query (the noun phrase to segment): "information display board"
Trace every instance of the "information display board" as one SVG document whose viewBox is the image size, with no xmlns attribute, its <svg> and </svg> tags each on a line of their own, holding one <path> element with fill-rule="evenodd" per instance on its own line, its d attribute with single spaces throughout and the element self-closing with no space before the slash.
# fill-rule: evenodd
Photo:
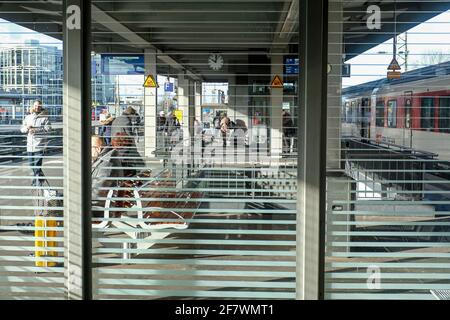
<svg viewBox="0 0 450 320">
<path fill-rule="evenodd" d="M 286 75 L 297 74 L 299 73 L 299 58 L 295 56 L 286 56 L 284 59 L 284 63 L 285 73 Z"/>
<path fill-rule="evenodd" d="M 101 67 L 103 75 L 141 75 L 145 74 L 144 59 L 144 55 L 140 54 L 101 54 Z"/>
</svg>

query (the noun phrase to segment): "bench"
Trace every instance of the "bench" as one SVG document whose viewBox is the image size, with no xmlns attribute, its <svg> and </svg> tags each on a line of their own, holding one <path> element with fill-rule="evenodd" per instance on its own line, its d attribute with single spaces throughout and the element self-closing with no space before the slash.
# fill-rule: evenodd
<svg viewBox="0 0 450 320">
<path fill-rule="evenodd" d="M 103 228 L 114 227 L 120 229 L 136 229 L 123 232 L 133 239 L 150 240 L 162 239 L 171 234 L 173 230 L 181 230 L 189 228 L 189 220 L 193 218 L 197 210 L 200 206 L 200 202 L 192 201 L 188 200 L 200 198 L 204 195 L 200 192 L 152 190 L 145 190 L 145 188 L 175 188 L 176 182 L 169 180 L 171 175 L 168 171 L 164 171 L 157 176 L 158 180 L 153 180 L 147 181 L 138 179 L 151 177 L 149 172 L 140 173 L 136 179 L 124 181 L 120 185 L 120 190 L 115 190 L 111 189 L 107 194 L 104 209 L 104 216 L 105 220 L 97 224 L 93 224 L 93 228 Z M 148 249 L 157 243 L 153 241 L 140 241 L 133 247 L 137 249 Z M 132 221 L 133 217 L 127 213 L 131 211 L 111 211 L 110 208 L 130 208 L 134 209 L 136 213 L 136 222 Z M 111 216 L 116 217 L 123 218 L 125 221 L 107 221 Z M 123 248 L 128 249 L 132 248 L 133 243 L 123 242 Z M 146 198 L 161 199 L 168 199 L 168 201 L 150 200 L 146 200 Z M 131 255 L 124 251 L 123 258 L 128 259 Z M 152 219 L 152 221 L 145 221 L 145 219 Z M 187 209 L 193 209 L 191 210 L 183 211 Z"/>
</svg>

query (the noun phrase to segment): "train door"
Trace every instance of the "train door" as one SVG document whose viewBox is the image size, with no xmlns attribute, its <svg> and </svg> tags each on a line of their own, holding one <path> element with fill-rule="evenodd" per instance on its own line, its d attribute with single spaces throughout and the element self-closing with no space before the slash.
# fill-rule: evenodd
<svg viewBox="0 0 450 320">
<path fill-rule="evenodd" d="M 369 139 L 370 137 L 370 121 L 371 117 L 370 116 L 371 112 L 370 111 L 370 107 L 369 98 L 364 98 L 361 100 L 361 104 L 360 111 L 361 109 L 360 120 L 360 130 L 361 138 L 365 139 Z"/>
<path fill-rule="evenodd" d="M 403 131 L 404 141 L 404 146 L 409 145 L 410 148 L 412 148 L 413 139 L 412 120 L 411 116 L 412 104 L 412 91 L 409 91 L 404 93 L 404 127 Z M 408 142 L 409 139 L 409 144 Z"/>
<path fill-rule="evenodd" d="M 412 100 L 412 93 L 408 92 L 405 92 L 404 105 L 405 112 L 404 121 L 404 127 L 408 129 L 411 128 L 411 118 Z"/>
</svg>

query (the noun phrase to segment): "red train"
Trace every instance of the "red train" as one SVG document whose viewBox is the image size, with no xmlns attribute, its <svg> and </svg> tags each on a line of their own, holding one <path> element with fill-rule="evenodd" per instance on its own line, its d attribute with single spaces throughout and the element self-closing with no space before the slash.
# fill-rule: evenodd
<svg viewBox="0 0 450 320">
<path fill-rule="evenodd" d="M 450 161 L 450 62 L 440 64 L 404 73 L 400 79 L 389 80 L 383 79 L 343 89 L 342 126 L 342 135 L 347 136 L 361 137 L 379 142 L 390 143 L 437 154 L 440 160 Z"/>
</svg>

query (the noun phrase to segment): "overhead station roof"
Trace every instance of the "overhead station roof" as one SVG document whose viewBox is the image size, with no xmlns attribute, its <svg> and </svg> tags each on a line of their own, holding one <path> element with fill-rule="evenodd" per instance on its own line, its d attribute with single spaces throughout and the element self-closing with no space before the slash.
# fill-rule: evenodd
<svg viewBox="0 0 450 320">
<path fill-rule="evenodd" d="M 94 49 L 99 52 L 135 51 L 143 48 L 154 47 L 160 51 L 159 58 L 168 65 L 171 61 L 160 57 L 167 55 L 196 74 L 206 75 L 211 72 L 206 62 L 208 54 L 218 52 L 226 56 L 226 70 L 230 73 L 245 68 L 248 62 L 248 54 L 265 55 L 274 48 L 285 47 L 291 43 L 298 43 L 297 33 L 298 27 L 298 2 L 293 5 L 292 0 L 276 1 L 271 0 L 209 1 L 201 0 L 181 1 L 162 1 L 133 2 L 115 1 L 94 1 L 93 20 L 93 33 Z"/>
<path fill-rule="evenodd" d="M 184 67 L 194 74 L 204 74 L 211 71 L 207 64 L 207 55 L 215 51 L 227 56 L 227 70 L 231 73 L 238 68 L 245 73 L 242 67 L 248 64 L 248 54 L 265 55 L 274 49 L 285 47 L 291 43 L 298 43 L 298 1 L 286 0 L 230 0 L 226 1 L 204 0 L 158 0 L 139 1 L 100 0 L 93 1 L 92 20 L 92 39 L 94 51 L 102 53 L 133 53 L 142 52 L 146 48 L 158 49 L 158 57 L 162 62 L 158 66 Z M 62 25 L 61 8 L 61 1 L 27 1 L 26 5 L 16 1 L 9 3 L 2 1 L 0 5 L 0 17 L 40 32 L 46 33 L 57 38 L 61 38 Z M 296 52 L 296 47 L 290 50 Z"/>
<path fill-rule="evenodd" d="M 233 60 L 228 63 L 234 65 L 244 62 L 249 53 L 267 52 L 279 46 L 299 42 L 296 36 L 298 29 L 298 6 L 292 5 L 292 0 L 231 0 L 225 1 L 203 0 L 150 0 L 146 1 L 98 0 L 93 2 L 94 7 L 92 27 L 94 50 L 98 52 L 140 52 L 151 45 L 181 65 L 185 65 L 195 73 L 201 73 L 207 71 L 207 66 L 198 62 L 199 55 L 213 52 L 233 53 Z M 394 31 L 394 1 L 362 1 L 343 1 L 343 41 L 347 60 L 391 38 Z M 62 32 L 61 0 L 31 0 L 29 1 L 0 1 L 0 17 L 29 28 L 61 39 Z M 450 3 L 433 0 L 409 1 L 398 0 L 396 10 L 397 32 L 401 33 L 442 12 L 450 9 Z M 366 23 L 368 15 L 367 9 L 372 3 L 381 7 L 381 30 L 372 30 L 368 32 Z M 292 23 L 293 16 L 297 22 Z"/>
<path fill-rule="evenodd" d="M 396 20 L 396 33 L 400 34 L 440 14 L 450 9 L 450 3 L 445 1 L 433 0 L 415 0 L 411 1 L 401 0 L 396 1 L 392 0 L 371 1 L 355 0 L 350 1 L 344 1 L 343 8 L 343 17 L 344 51 L 346 55 L 345 60 L 348 60 L 364 52 L 381 43 L 393 38 L 395 30 L 394 23 Z M 367 18 L 372 14 L 367 12 L 368 7 L 372 5 L 376 5 L 380 7 L 381 15 L 381 28 L 373 30 L 367 29 Z"/>
</svg>

